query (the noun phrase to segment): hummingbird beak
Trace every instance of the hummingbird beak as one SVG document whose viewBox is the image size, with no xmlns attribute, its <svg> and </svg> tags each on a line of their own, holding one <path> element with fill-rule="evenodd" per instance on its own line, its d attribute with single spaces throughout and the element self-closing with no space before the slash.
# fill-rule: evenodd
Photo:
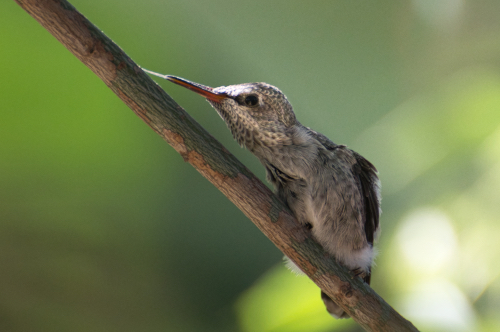
<svg viewBox="0 0 500 332">
<path fill-rule="evenodd" d="M 170 75 L 164 75 L 144 69 L 142 69 L 146 72 L 151 74 L 168 80 L 174 83 L 184 87 L 195 92 L 204 97 L 212 101 L 216 102 L 220 102 L 224 99 L 229 98 L 228 94 L 222 93 L 217 93 L 213 92 L 213 88 L 178 77 Z"/>
</svg>

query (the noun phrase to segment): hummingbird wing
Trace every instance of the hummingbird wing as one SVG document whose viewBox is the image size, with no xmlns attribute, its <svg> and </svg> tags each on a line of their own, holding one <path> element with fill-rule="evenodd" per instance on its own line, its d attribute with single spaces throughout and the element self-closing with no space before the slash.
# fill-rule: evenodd
<svg viewBox="0 0 500 332">
<path fill-rule="evenodd" d="M 367 241 L 372 245 L 376 237 L 377 231 L 379 228 L 380 202 L 380 184 L 375 166 L 356 152 L 352 151 L 356 159 L 357 163 L 353 165 L 353 173 L 357 178 L 363 195 L 364 205 L 364 212 L 365 222 L 364 224 Z"/>
<path fill-rule="evenodd" d="M 374 165 L 359 154 L 349 149 L 344 145 L 339 145 L 334 143 L 324 135 L 308 128 L 312 136 L 316 139 L 328 150 L 333 151 L 337 149 L 341 149 L 353 155 L 356 162 L 350 167 L 352 167 L 351 171 L 356 179 L 362 194 L 364 210 L 364 229 L 367 241 L 371 245 L 372 245 L 377 236 L 377 231 L 379 228 L 380 202 L 380 182 L 377 175 L 377 170 Z"/>
</svg>

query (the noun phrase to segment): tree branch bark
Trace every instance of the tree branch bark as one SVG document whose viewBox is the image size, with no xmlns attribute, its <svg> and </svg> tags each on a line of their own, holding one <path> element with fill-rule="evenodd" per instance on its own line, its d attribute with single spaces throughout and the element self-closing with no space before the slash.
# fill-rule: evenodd
<svg viewBox="0 0 500 332">
<path fill-rule="evenodd" d="M 169 96 L 153 81 L 114 43 L 65 0 L 14 0 L 90 69 L 126 104 L 148 125 L 171 145 L 179 154 L 222 192 L 226 196 L 286 255 L 290 258 L 326 293 L 333 299 L 357 322 L 367 331 L 418 331 L 415 327 L 401 316 L 368 286 L 358 278 L 353 278 L 349 272 L 330 258 L 312 238 L 310 232 L 300 225 L 284 204 L 256 177 L 193 119 Z"/>
</svg>

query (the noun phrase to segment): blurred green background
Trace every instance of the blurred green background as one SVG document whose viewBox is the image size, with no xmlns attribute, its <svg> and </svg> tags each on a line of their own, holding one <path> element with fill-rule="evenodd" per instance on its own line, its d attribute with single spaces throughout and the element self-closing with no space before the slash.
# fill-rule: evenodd
<svg viewBox="0 0 500 332">
<path fill-rule="evenodd" d="M 372 286 L 390 304 L 423 331 L 500 331 L 500 2 L 496 0 L 390 1 L 192 1 L 72 0 L 72 4 L 116 42 L 141 66 L 213 86 L 262 81 L 278 86 L 291 100 L 300 122 L 361 153 L 378 167 L 383 186 L 382 233 Z M 360 331 L 352 320 L 336 321 L 327 316 L 316 287 L 308 279 L 288 273 L 281 263 L 281 254 L 246 217 L 123 104 L 105 85 L 13 1 L 0 1 L 0 63 L 0 331 Z M 200 96 L 167 82 L 159 82 L 187 111 L 255 173 L 264 179 L 264 169 L 249 152 L 239 148 L 220 118 Z"/>
</svg>

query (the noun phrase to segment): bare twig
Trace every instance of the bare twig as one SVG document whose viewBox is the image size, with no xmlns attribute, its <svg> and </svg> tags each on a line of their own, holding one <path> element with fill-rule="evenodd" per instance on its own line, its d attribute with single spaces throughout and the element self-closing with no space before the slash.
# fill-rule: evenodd
<svg viewBox="0 0 500 332">
<path fill-rule="evenodd" d="M 289 257 L 326 293 L 333 299 L 356 321 L 368 331 L 417 331 L 413 325 L 402 317 L 369 287 L 357 278 L 353 279 L 346 269 L 335 263 L 311 237 L 310 233 L 301 227 L 286 207 L 266 186 L 197 123 L 155 83 L 114 43 L 65 0 L 14 0 L 22 7 L 90 69 L 147 124 L 162 137 L 188 162 L 193 166 L 225 195 L 284 253 Z"/>
</svg>

